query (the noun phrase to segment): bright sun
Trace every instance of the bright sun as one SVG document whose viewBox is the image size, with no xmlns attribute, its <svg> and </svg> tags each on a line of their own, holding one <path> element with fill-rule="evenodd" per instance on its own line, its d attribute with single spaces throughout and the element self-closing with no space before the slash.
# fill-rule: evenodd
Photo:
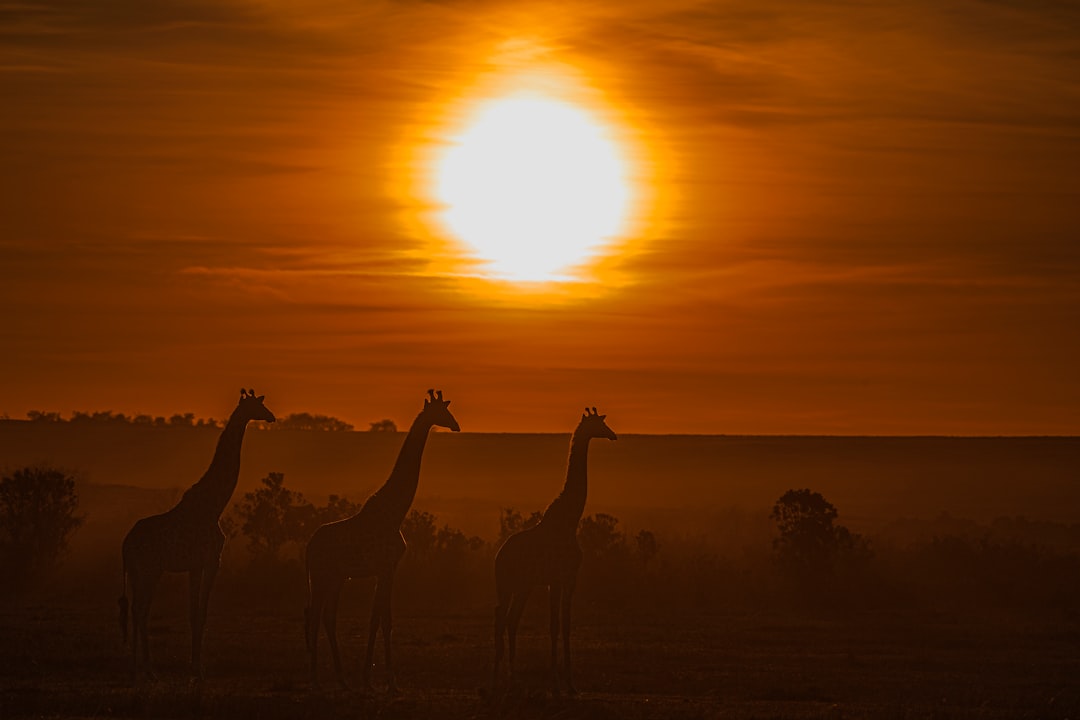
<svg viewBox="0 0 1080 720">
<path fill-rule="evenodd" d="M 617 144 L 603 125 L 579 107 L 538 94 L 518 94 L 484 103 L 462 132 L 454 136 L 435 167 L 435 200 L 442 206 L 441 221 L 482 262 L 484 275 L 519 282 L 569 280 L 568 271 L 585 265 L 623 232 L 632 196 L 628 171 Z"/>
</svg>

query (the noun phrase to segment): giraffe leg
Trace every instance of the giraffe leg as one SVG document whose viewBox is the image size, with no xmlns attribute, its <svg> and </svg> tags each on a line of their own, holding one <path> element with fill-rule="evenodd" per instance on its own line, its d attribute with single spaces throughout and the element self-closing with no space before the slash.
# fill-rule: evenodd
<svg viewBox="0 0 1080 720">
<path fill-rule="evenodd" d="M 509 649 L 508 661 L 511 683 L 513 683 L 515 678 L 514 667 L 514 663 L 516 652 L 516 638 L 518 626 L 531 590 L 531 588 L 524 588 L 513 595 L 508 615 L 508 651 Z"/>
<path fill-rule="evenodd" d="M 217 561 L 208 566 L 200 573 L 201 577 L 198 611 L 198 618 L 197 633 L 193 633 L 193 663 L 192 672 L 199 679 L 203 679 L 203 670 L 201 658 L 202 642 L 207 619 L 209 598 L 221 563 Z"/>
<path fill-rule="evenodd" d="M 133 583 L 133 652 L 136 660 L 134 668 L 136 682 L 138 678 L 138 651 L 141 645 L 144 673 L 149 679 L 156 679 L 152 664 L 149 644 L 148 629 L 148 617 L 153 594 L 160 576 L 159 571 L 138 576 Z"/>
<path fill-rule="evenodd" d="M 396 677 L 393 669 L 392 656 L 392 598 L 393 576 L 392 573 L 379 580 L 376 593 L 376 601 L 381 611 L 381 621 L 384 649 L 385 664 L 388 681 L 388 691 L 392 694 L 397 694 Z"/>
<path fill-rule="evenodd" d="M 139 615 L 139 604 L 142 592 L 139 588 L 138 575 L 132 572 L 129 576 L 131 585 L 130 589 L 131 595 L 131 637 L 132 659 L 132 683 L 137 685 L 138 679 L 138 670 L 139 660 L 138 655 L 140 639 L 139 623 L 138 619 Z"/>
<path fill-rule="evenodd" d="M 322 611 L 323 626 L 326 631 L 338 682 L 343 689 L 348 689 L 342 668 L 336 631 L 336 623 L 338 606 L 344 578 L 340 578 L 329 590 L 326 596 Z"/>
<path fill-rule="evenodd" d="M 499 686 L 499 671 L 504 652 L 504 637 L 511 594 L 505 591 L 500 593 L 497 605 L 494 612 L 495 655 L 492 682 L 493 691 Z"/>
<path fill-rule="evenodd" d="M 562 628 L 564 655 L 564 671 L 568 694 L 573 695 L 577 692 L 572 680 L 571 665 L 570 637 L 571 629 L 571 612 L 572 598 L 575 587 L 575 582 L 569 582 L 562 592 Z"/>
<path fill-rule="evenodd" d="M 203 572 L 200 568 L 189 572 L 189 606 L 191 633 L 191 671 L 193 677 L 201 677 L 200 665 L 201 649 L 201 628 L 200 605 L 203 577 Z"/>
<path fill-rule="evenodd" d="M 319 630 L 324 611 L 325 599 L 323 582 L 316 576 L 309 575 L 309 604 L 306 617 L 306 637 L 310 662 L 310 672 L 312 688 L 319 688 L 317 650 Z"/>
<path fill-rule="evenodd" d="M 383 582 L 381 576 L 377 581 L 372 605 L 368 639 L 362 677 L 364 688 L 370 691 L 372 687 L 371 682 L 371 674 L 374 662 L 374 651 L 378 629 L 381 623 L 382 617 L 380 605 L 380 593 Z"/>
<path fill-rule="evenodd" d="M 550 617 L 549 621 L 551 662 L 550 663 L 550 678 L 553 695 L 557 696 L 561 693 L 558 674 L 558 640 L 560 616 L 561 587 L 556 583 L 552 583 L 549 587 L 549 601 Z"/>
</svg>

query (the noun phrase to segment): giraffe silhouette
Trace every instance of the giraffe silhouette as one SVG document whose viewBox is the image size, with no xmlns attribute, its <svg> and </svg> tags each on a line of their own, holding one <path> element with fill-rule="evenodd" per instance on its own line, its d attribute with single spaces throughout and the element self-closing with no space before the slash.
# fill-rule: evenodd
<svg viewBox="0 0 1080 720">
<path fill-rule="evenodd" d="M 571 603 L 582 555 L 577 538 L 577 528 L 585 507 L 587 492 L 587 457 L 589 441 L 594 438 L 618 439 L 605 422 L 606 415 L 597 414 L 596 408 L 587 408 L 571 438 L 566 480 L 563 491 L 548 507 L 538 525 L 510 536 L 498 551 L 495 561 L 495 574 L 498 603 L 495 612 L 495 657 L 493 673 L 493 688 L 498 686 L 500 664 L 504 654 L 503 633 L 508 630 L 510 676 L 513 680 L 517 628 L 531 590 L 537 586 L 549 586 L 550 612 L 551 674 L 552 693 L 560 693 L 557 657 L 557 640 L 561 623 L 564 651 L 565 679 L 568 693 L 575 694 L 571 673 L 570 634 Z"/>
<path fill-rule="evenodd" d="M 413 501 L 418 483 L 422 455 L 430 429 L 434 426 L 446 427 L 455 432 L 461 429 L 447 408 L 451 401 L 443 401 L 441 391 L 428 390 L 423 409 L 412 423 L 389 477 L 385 484 L 367 499 L 358 513 L 349 518 L 320 526 L 313 535 L 306 548 L 306 560 L 309 589 L 309 602 L 305 612 L 307 645 L 310 656 L 312 686 L 318 686 L 317 646 L 320 620 L 327 633 L 338 682 L 345 687 L 336 634 L 337 607 L 344 581 L 350 578 L 377 577 L 372 607 L 366 656 L 362 676 L 364 686 L 369 690 L 377 632 L 382 627 L 389 691 L 396 692 L 391 653 L 391 594 L 395 570 L 407 547 L 399 529 Z"/>
<path fill-rule="evenodd" d="M 194 677 L 202 678 L 201 646 L 209 596 L 219 567 L 225 536 L 219 526 L 219 519 L 236 487 L 240 465 L 242 441 L 248 421 L 275 422 L 275 416 L 263 405 L 264 396 L 256 396 L 253 390 L 241 389 L 239 404 L 229 418 L 220 436 L 212 462 L 203 477 L 186 491 L 177 505 L 165 513 L 144 518 L 136 522 L 123 541 L 123 593 L 119 600 L 121 627 L 127 641 L 128 587 L 131 593 L 133 680 L 139 679 L 139 648 L 141 644 L 146 673 L 153 677 L 147 625 L 153 593 L 163 572 L 189 572 L 190 620 L 192 634 L 191 669 Z"/>
</svg>

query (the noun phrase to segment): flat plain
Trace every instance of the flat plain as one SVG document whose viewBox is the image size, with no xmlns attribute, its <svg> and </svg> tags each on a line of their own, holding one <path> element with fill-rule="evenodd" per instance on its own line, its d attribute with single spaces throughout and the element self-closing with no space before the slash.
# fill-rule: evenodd
<svg viewBox="0 0 1080 720">
<path fill-rule="evenodd" d="M 558 698 L 547 692 L 547 626 L 536 598 L 522 625 L 517 685 L 491 693 L 491 624 L 479 613 L 397 617 L 394 637 L 400 694 L 394 697 L 379 689 L 385 680 L 378 666 L 374 694 L 336 686 L 324 651 L 322 690 L 311 689 L 297 615 L 221 602 L 212 610 L 207 639 L 207 678 L 199 685 L 187 677 L 188 636 L 182 603 L 163 602 L 152 625 L 158 680 L 131 686 L 128 655 L 109 604 L 6 608 L 0 618 L 0 715 L 4 717 L 218 717 L 307 718 L 315 717 L 456 718 L 506 717 L 547 718 L 1069 718 L 1080 712 L 1080 630 L 1075 624 L 1023 622 L 935 614 L 861 613 L 817 617 L 766 613 L 702 614 L 667 617 L 587 613 L 576 625 L 574 635 L 578 696 Z M 350 684 L 357 685 L 366 629 L 365 600 L 359 587 L 345 598 L 341 629 L 343 656 Z"/>
</svg>

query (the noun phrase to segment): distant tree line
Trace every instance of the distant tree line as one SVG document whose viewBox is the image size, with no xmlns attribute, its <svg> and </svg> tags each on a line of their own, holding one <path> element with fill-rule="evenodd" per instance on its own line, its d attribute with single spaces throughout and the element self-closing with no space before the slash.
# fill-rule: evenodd
<svg viewBox="0 0 1080 720">
<path fill-rule="evenodd" d="M 225 422 L 210 418 L 197 418 L 194 413 L 177 413 L 170 416 L 152 416 L 147 414 L 127 415 L 121 412 L 105 411 L 92 412 L 74 411 L 67 420 L 58 412 L 32 410 L 27 413 L 28 420 L 37 423 L 60 423 L 110 425 L 130 425 L 156 427 L 187 428 L 222 428 Z M 263 429 L 334 432 L 354 431 L 354 426 L 335 417 L 326 415 L 303 412 L 290 414 L 281 418 L 274 424 L 253 426 Z M 393 421 L 383 420 L 372 424 L 371 430 L 396 430 Z"/>
</svg>

